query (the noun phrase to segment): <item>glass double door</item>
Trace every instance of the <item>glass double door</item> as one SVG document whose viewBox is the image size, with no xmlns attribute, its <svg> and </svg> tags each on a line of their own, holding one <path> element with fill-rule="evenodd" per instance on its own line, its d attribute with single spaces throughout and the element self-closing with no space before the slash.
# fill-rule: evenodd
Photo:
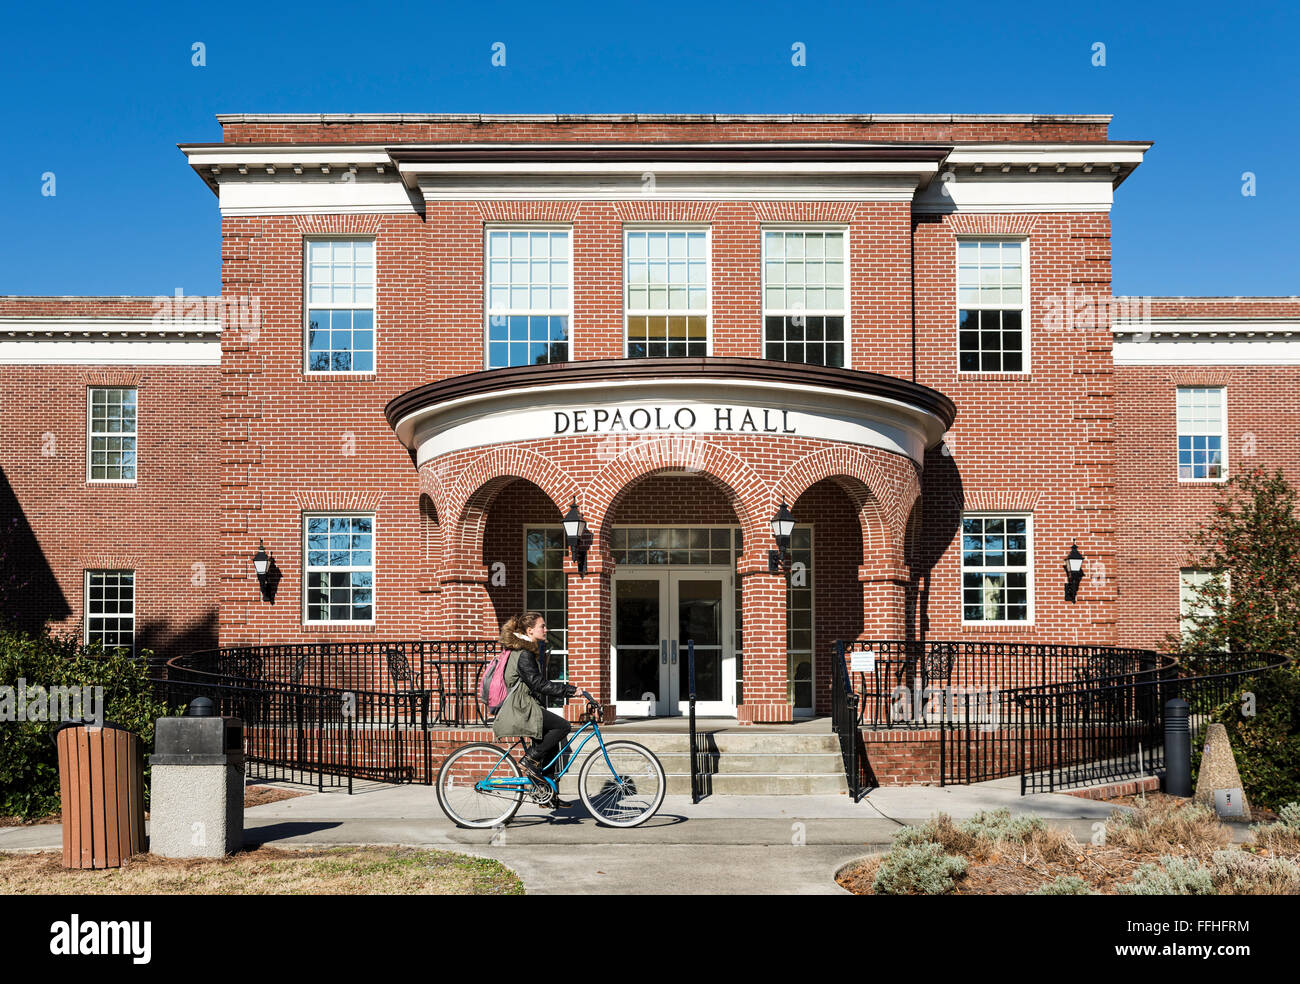
<svg viewBox="0 0 1300 984">
<path fill-rule="evenodd" d="M 621 569 L 613 578 L 611 666 L 617 713 L 632 716 L 667 716 L 687 713 L 689 706 L 688 642 L 694 642 L 696 714 L 732 716 L 736 710 L 733 641 L 734 574 L 730 570 L 693 567 L 680 570 L 654 570 L 643 573 Z"/>
</svg>

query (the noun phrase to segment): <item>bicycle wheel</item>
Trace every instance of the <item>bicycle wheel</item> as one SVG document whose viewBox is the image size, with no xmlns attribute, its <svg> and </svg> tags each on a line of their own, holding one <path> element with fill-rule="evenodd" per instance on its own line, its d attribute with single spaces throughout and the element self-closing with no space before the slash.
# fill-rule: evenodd
<svg viewBox="0 0 1300 984">
<path fill-rule="evenodd" d="M 642 745 L 627 741 L 614 741 L 594 750 L 585 760 L 580 771 L 578 783 L 581 801 L 599 823 L 617 827 L 635 827 L 652 817 L 661 806 L 666 790 L 666 780 L 662 766 L 654 754 Z"/>
<path fill-rule="evenodd" d="M 489 828 L 509 822 L 519 809 L 525 794 L 524 784 L 517 782 L 522 776 L 521 769 L 504 748 L 487 743 L 473 743 L 461 747 L 452 752 L 444 762 L 438 774 L 436 789 L 438 803 L 444 812 L 457 826 L 476 829 Z M 497 788 L 483 788 L 484 782 L 490 782 Z"/>
</svg>

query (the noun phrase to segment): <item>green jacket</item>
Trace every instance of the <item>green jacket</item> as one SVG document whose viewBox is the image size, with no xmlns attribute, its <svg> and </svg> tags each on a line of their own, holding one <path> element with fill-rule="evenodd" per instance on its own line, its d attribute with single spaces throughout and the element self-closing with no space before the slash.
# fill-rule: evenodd
<svg viewBox="0 0 1300 984">
<path fill-rule="evenodd" d="M 543 707 L 519 676 L 518 667 L 521 650 L 513 649 L 508 657 L 504 674 L 504 679 L 508 695 L 493 722 L 493 733 L 496 738 L 515 737 L 525 737 L 540 739 L 542 735 Z"/>
</svg>

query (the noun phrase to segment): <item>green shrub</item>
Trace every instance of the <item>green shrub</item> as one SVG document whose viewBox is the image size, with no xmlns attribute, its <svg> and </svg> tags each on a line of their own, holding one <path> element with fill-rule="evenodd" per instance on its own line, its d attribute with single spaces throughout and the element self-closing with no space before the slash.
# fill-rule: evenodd
<svg viewBox="0 0 1300 984">
<path fill-rule="evenodd" d="M 903 895 L 929 895 L 946 894 L 952 891 L 956 878 L 964 875 L 967 869 L 967 861 L 963 858 L 946 854 L 940 845 L 932 843 L 920 843 L 893 849 L 877 871 L 873 883 L 873 891 L 878 894 Z"/>
<path fill-rule="evenodd" d="M 1087 882 L 1077 876 L 1069 876 L 1062 875 L 1027 894 L 1034 895 L 1093 895 L 1100 894 L 1090 888 Z"/>
<path fill-rule="evenodd" d="M 1283 806 L 1279 811 L 1279 823 L 1291 830 L 1300 833 L 1300 802 L 1290 802 Z"/>
<path fill-rule="evenodd" d="M 152 744 L 155 720 L 171 712 L 154 694 L 148 680 L 147 653 L 135 658 L 119 653 L 106 653 L 97 645 L 88 648 L 68 639 L 10 629 L 0 629 L 0 686 L 18 687 L 20 678 L 28 687 L 103 686 L 104 720 L 129 730 L 141 738 L 141 752 L 146 755 Z M 0 814 L 32 819 L 58 811 L 60 803 L 57 748 L 54 740 L 59 721 L 0 721 Z M 148 803 L 148 772 L 146 768 L 145 796 Z"/>
<path fill-rule="evenodd" d="M 1238 703 L 1224 705 L 1214 716 L 1214 720 L 1225 725 L 1246 794 L 1251 803 L 1273 809 L 1294 798 L 1296 789 L 1300 786 L 1300 663 L 1292 662 L 1278 669 L 1264 673 L 1250 680 L 1244 687 L 1255 694 L 1255 715 L 1245 718 Z"/>
<path fill-rule="evenodd" d="M 1130 881 L 1117 886 L 1117 893 L 1129 895 L 1212 895 L 1217 894 L 1210 870 L 1194 859 L 1186 859 L 1164 854 L 1157 863 L 1144 863 L 1137 868 Z"/>
<path fill-rule="evenodd" d="M 1020 816 L 1013 819 L 1008 808 L 1002 808 L 994 811 L 982 811 L 960 825 L 959 829 L 963 832 L 992 844 L 1007 841 L 1019 843 L 1025 841 L 1037 830 L 1046 830 L 1046 824 L 1042 818 L 1034 816 Z"/>
</svg>

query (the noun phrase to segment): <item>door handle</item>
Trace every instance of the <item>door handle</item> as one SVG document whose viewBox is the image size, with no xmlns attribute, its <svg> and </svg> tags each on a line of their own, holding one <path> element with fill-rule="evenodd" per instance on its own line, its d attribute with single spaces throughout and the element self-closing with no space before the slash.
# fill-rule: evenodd
<svg viewBox="0 0 1300 984">
<path fill-rule="evenodd" d="M 661 640 L 661 663 L 667 665 L 667 640 Z"/>
<path fill-rule="evenodd" d="M 678 640 L 672 640 L 672 661 L 673 665 L 676 665 L 678 660 Z"/>
</svg>

